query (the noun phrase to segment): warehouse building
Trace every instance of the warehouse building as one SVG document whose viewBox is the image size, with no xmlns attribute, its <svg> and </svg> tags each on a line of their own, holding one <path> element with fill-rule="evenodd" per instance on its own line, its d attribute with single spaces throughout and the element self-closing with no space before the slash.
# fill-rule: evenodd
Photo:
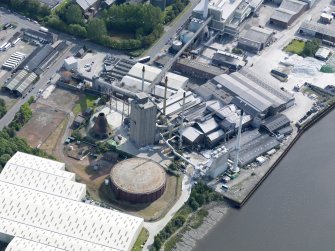
<svg viewBox="0 0 335 251">
<path fill-rule="evenodd" d="M 217 85 L 214 83 L 215 82 L 211 80 L 206 83 L 198 87 L 194 90 L 194 94 L 195 93 L 201 97 L 206 101 L 211 101 L 209 100 L 215 99 L 219 100 L 224 104 L 229 104 L 232 100 L 233 97 L 226 91 L 220 86 L 222 85 Z"/>
<path fill-rule="evenodd" d="M 272 24 L 278 26 L 282 28 L 287 28 L 304 12 L 308 9 L 308 4 L 304 2 L 296 0 L 283 0 L 279 8 L 277 8 L 273 14 L 270 19 L 270 24 Z"/>
<path fill-rule="evenodd" d="M 202 80 L 207 81 L 217 76 L 226 73 L 229 70 L 222 67 L 213 66 L 215 65 L 204 64 L 195 60 L 191 60 L 186 58 L 184 59 L 182 58 L 177 60 L 174 64 L 172 68 L 174 70 L 182 73 L 191 78 L 194 78 Z"/>
<path fill-rule="evenodd" d="M 257 53 L 262 50 L 271 43 L 271 42 L 273 35 L 272 31 L 265 29 L 257 27 L 252 27 L 242 32 L 242 33 L 239 37 L 238 43 L 238 47 L 244 50 L 249 51 L 255 53 Z"/>
<path fill-rule="evenodd" d="M 263 79 L 253 72 L 247 69 L 236 72 L 229 75 L 224 74 L 215 78 L 211 81 L 220 91 L 222 90 L 232 96 L 231 103 L 235 104 L 239 108 L 243 110 L 254 118 L 258 116 L 263 117 L 276 114 L 276 113 L 285 109 L 293 105 L 294 103 L 294 97 L 291 95 L 281 90 L 267 79 Z"/>
<path fill-rule="evenodd" d="M 115 210 L 110 210 L 81 202 L 86 194 L 86 186 L 74 181 L 74 174 L 64 171 L 64 164 L 62 163 L 18 152 L 8 162 L 0 175 L 0 242 L 9 243 L 7 250 L 23 250 L 46 251 L 51 250 L 56 251 L 60 250 L 73 251 L 130 251 L 142 228 L 143 219 L 121 213 Z"/>
<path fill-rule="evenodd" d="M 33 72 L 30 73 L 26 70 L 19 70 L 9 82 L 5 84 L 2 88 L 6 91 L 8 91 L 12 93 L 17 96 L 21 96 L 28 92 L 29 91 L 29 87 L 37 80 L 38 76 Z"/>
<path fill-rule="evenodd" d="M 261 133 L 257 130 L 250 131 L 246 131 L 241 134 L 241 149 L 239 155 L 239 166 L 245 166 L 250 163 L 256 160 L 256 158 L 267 152 L 272 149 L 280 147 L 280 142 L 276 138 L 271 136 L 267 134 Z M 236 140 L 235 138 L 226 142 L 225 146 L 230 152 L 230 160 L 234 160 L 236 153 L 235 146 L 236 148 Z"/>
<path fill-rule="evenodd" d="M 300 34 L 312 36 L 321 40 L 330 42 L 334 44 L 335 42 L 335 29 L 333 25 L 326 25 L 319 23 L 311 21 L 304 21 L 301 25 L 299 31 Z"/>
<path fill-rule="evenodd" d="M 34 40 L 44 44 L 50 43 L 50 44 L 54 43 L 57 39 L 56 38 L 52 33 L 48 32 L 43 32 L 30 29 L 25 29 L 23 32 L 23 40 Z"/>
<path fill-rule="evenodd" d="M 280 130 L 286 127 L 290 127 L 290 120 L 283 114 L 276 114 L 276 115 L 267 119 L 263 121 L 260 127 L 260 129 L 265 131 L 271 134 L 276 133 Z"/>
</svg>

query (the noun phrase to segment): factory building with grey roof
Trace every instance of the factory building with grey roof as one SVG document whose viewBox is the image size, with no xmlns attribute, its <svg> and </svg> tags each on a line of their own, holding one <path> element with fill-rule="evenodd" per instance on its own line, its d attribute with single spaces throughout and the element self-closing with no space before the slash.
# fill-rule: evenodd
<svg viewBox="0 0 335 251">
<path fill-rule="evenodd" d="M 279 8 L 275 10 L 273 14 L 270 19 L 270 23 L 283 28 L 287 28 L 304 12 L 308 9 L 308 3 L 296 0 L 283 0 Z"/>
<path fill-rule="evenodd" d="M 240 34 L 238 42 L 238 47 L 244 50 L 246 50 L 252 52 L 257 53 L 263 49 L 270 43 L 273 36 L 273 35 L 272 31 L 263 28 L 255 27 L 251 27 L 250 29 L 246 30 Z"/>
<path fill-rule="evenodd" d="M 335 43 L 335 30 L 334 25 L 326 25 L 319 23 L 311 21 L 304 21 L 301 25 L 299 31 L 300 34 L 312 36 L 316 38 L 334 43 Z"/>
<path fill-rule="evenodd" d="M 212 82 L 220 89 L 221 89 L 233 97 L 234 98 L 230 101 L 242 110 L 247 110 L 246 112 L 253 117 L 260 115 L 264 116 L 274 114 L 279 111 L 281 111 L 290 106 L 293 105 L 294 98 L 278 88 L 269 83 L 262 80 L 255 76 L 256 75 L 248 70 L 244 71 L 236 72 L 229 75 L 224 74 L 213 79 Z M 252 78 L 249 76 L 252 75 Z"/>
</svg>

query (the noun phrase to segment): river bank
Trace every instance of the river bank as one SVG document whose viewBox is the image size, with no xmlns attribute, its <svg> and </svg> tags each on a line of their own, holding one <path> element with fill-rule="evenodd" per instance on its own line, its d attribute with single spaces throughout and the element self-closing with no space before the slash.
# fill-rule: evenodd
<svg viewBox="0 0 335 251">
<path fill-rule="evenodd" d="M 194 229 L 192 228 L 187 231 L 183 234 L 181 239 L 176 245 L 175 250 L 182 251 L 191 251 L 196 245 L 197 241 L 201 239 L 216 225 L 218 221 L 222 220 L 227 214 L 229 207 L 228 203 L 222 202 L 220 203 L 212 203 L 204 207 L 204 209 L 208 211 L 208 216 L 205 218 L 203 222 L 199 227 Z"/>
<path fill-rule="evenodd" d="M 254 193 L 259 187 L 267 177 L 290 151 L 290 150 L 304 133 L 308 131 L 312 126 L 323 118 L 328 114 L 334 110 L 335 106 L 335 102 L 316 115 L 310 120 L 301 127 L 299 129 L 295 129 L 294 133 L 291 138 L 287 143 L 287 144 L 281 151 L 277 152 L 277 156 L 268 163 L 267 168 L 265 172 L 262 176 L 256 183 L 252 183 L 248 182 L 249 187 L 249 191 L 243 193 L 243 196 L 239 195 L 239 200 L 235 200 L 236 198 L 236 192 L 240 192 L 235 190 L 234 200 L 231 200 L 228 196 L 228 201 L 233 202 L 233 205 L 240 207 L 242 207 L 246 202 Z M 214 207 L 212 204 L 208 210 L 209 214 L 205 219 L 203 224 L 199 228 L 190 230 L 184 233 L 182 237 L 180 242 L 177 243 L 175 250 L 182 251 L 191 251 L 196 246 L 197 242 L 205 237 L 212 229 L 216 228 L 216 224 L 221 221 L 222 223 L 224 220 L 224 216 L 226 216 L 228 211 L 230 207 L 227 203 L 218 205 L 217 203 Z M 217 248 L 212 250 L 218 250 Z"/>
</svg>

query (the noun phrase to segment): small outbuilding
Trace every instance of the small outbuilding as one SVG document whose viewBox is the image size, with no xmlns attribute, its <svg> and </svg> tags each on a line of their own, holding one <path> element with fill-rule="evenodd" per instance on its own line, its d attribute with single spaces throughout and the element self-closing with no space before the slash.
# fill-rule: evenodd
<svg viewBox="0 0 335 251">
<path fill-rule="evenodd" d="M 64 61 L 64 65 L 65 69 L 69 71 L 74 70 L 76 70 L 78 67 L 78 61 L 77 59 L 73 57 L 68 57 L 70 58 L 66 58 Z"/>
<path fill-rule="evenodd" d="M 331 51 L 329 49 L 322 47 L 321 48 L 320 47 L 316 53 L 315 52 L 315 57 L 321 60 L 322 60 L 326 61 L 329 57 L 331 53 Z"/>
</svg>

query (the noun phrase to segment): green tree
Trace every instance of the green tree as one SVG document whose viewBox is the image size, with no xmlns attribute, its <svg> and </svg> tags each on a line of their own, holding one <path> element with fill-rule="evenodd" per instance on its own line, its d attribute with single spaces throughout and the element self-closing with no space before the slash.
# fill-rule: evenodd
<svg viewBox="0 0 335 251">
<path fill-rule="evenodd" d="M 302 52 L 302 56 L 306 57 L 307 56 L 311 57 L 314 56 L 317 51 L 320 47 L 320 40 L 316 39 L 314 39 L 312 40 L 310 42 L 310 40 L 305 43 L 304 48 Z"/>
<path fill-rule="evenodd" d="M 5 166 L 5 165 L 7 162 L 11 157 L 12 156 L 8 154 L 4 154 L 0 156 L 0 164 L 1 166 Z"/>
<path fill-rule="evenodd" d="M 98 40 L 102 38 L 103 36 L 107 34 L 107 31 L 105 23 L 103 20 L 95 18 L 94 18 L 88 22 L 87 29 L 87 33 L 88 37 L 94 40 Z"/>
<path fill-rule="evenodd" d="M 5 101 L 2 99 L 0 99 L 0 118 L 2 118 L 6 113 L 7 112 L 6 107 Z"/>
<path fill-rule="evenodd" d="M 65 18 L 67 23 L 70 24 L 82 24 L 84 20 L 83 19 L 83 14 L 81 9 L 79 5 L 75 4 L 72 4 L 66 9 L 65 14 Z"/>
</svg>

